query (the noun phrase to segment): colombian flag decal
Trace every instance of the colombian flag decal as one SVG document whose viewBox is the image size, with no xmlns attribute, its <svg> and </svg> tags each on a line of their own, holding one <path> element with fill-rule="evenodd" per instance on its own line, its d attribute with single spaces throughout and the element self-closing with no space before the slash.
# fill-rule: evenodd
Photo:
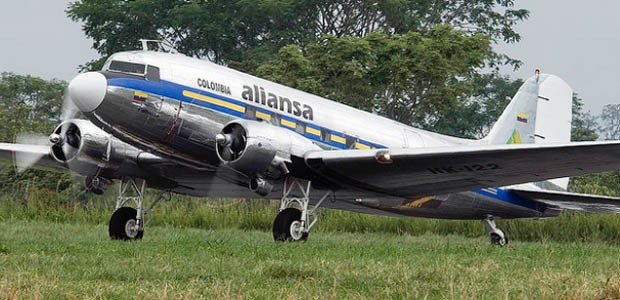
<svg viewBox="0 0 620 300">
<path fill-rule="evenodd" d="M 524 123 L 528 123 L 528 115 L 523 113 L 519 113 L 517 116 L 517 121 L 520 122 Z"/>
<path fill-rule="evenodd" d="M 147 98 L 148 100 L 148 95 L 146 93 L 135 91 L 134 93 L 133 100 L 139 102 L 146 102 Z"/>
</svg>

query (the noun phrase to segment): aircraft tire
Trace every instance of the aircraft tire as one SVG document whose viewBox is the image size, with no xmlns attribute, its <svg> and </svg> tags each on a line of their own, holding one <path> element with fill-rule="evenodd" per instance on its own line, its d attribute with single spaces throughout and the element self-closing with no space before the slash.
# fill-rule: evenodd
<svg viewBox="0 0 620 300">
<path fill-rule="evenodd" d="M 301 219 L 301 211 L 295 208 L 287 208 L 278 213 L 275 219 L 272 227 L 273 237 L 276 242 L 283 242 L 306 241 L 308 238 L 308 233 L 303 233 L 299 236 L 295 237 L 291 234 L 291 226 L 298 225 Z"/>
<path fill-rule="evenodd" d="M 134 240 L 138 240 L 142 239 L 144 233 L 143 229 L 136 232 L 132 232 L 128 229 L 130 226 L 135 224 L 136 220 L 137 213 L 136 209 L 129 207 L 121 207 L 112 214 L 109 224 L 109 235 L 111 239 L 116 240 L 123 240 L 127 241 Z"/>
<path fill-rule="evenodd" d="M 495 245 L 502 246 L 502 247 L 508 244 L 508 238 L 506 234 L 502 231 L 501 230 L 502 235 L 499 234 L 494 232 L 490 233 L 490 239 L 492 244 Z M 503 234 L 503 238 L 502 236 Z"/>
</svg>

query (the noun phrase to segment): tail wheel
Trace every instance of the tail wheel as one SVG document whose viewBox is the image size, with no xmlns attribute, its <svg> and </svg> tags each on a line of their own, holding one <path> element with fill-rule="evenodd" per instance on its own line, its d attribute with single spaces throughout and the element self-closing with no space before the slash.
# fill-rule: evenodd
<svg viewBox="0 0 620 300">
<path fill-rule="evenodd" d="M 121 207 L 113 213 L 109 223 L 109 235 L 111 239 L 116 240 L 137 240 L 142 239 L 144 232 L 145 231 L 136 229 L 137 219 L 136 220 L 137 213 L 136 209 L 129 207 Z"/>
<path fill-rule="evenodd" d="M 308 232 L 303 232 L 303 228 L 301 220 L 301 211 L 295 208 L 286 208 L 279 213 L 274 221 L 273 226 L 273 237 L 275 241 L 306 241 L 308 238 Z"/>
<path fill-rule="evenodd" d="M 508 237 L 504 234 L 506 233 L 501 232 L 501 234 L 493 232 L 493 233 L 490 234 L 490 239 L 492 244 L 494 245 L 505 246 L 507 243 L 508 245 Z"/>
</svg>

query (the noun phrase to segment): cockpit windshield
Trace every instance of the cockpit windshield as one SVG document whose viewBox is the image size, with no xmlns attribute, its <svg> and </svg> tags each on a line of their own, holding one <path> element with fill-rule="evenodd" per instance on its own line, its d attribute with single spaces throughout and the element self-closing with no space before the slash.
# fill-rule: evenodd
<svg viewBox="0 0 620 300">
<path fill-rule="evenodd" d="M 111 61 L 111 62 L 108 68 L 108 71 L 117 72 L 127 73 L 137 75 L 144 76 L 145 74 L 146 65 L 142 64 L 132 63 L 120 61 Z"/>
<path fill-rule="evenodd" d="M 105 69 L 106 71 L 115 72 L 133 75 L 140 76 L 144 77 L 147 80 L 157 82 L 160 80 L 160 68 L 150 65 L 120 61 L 116 60 L 112 60 L 109 64 L 109 66 Z"/>
</svg>

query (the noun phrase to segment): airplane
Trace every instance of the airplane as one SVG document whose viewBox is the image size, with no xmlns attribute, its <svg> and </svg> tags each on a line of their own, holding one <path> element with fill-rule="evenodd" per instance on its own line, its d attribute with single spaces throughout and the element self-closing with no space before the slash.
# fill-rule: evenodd
<svg viewBox="0 0 620 300">
<path fill-rule="evenodd" d="M 72 171 L 85 176 L 88 190 L 99 195 L 114 181 L 120 182 L 116 205 L 109 221 L 108 232 L 111 239 L 136 240 L 143 238 L 145 226 L 152 218 L 154 206 L 168 193 L 213 197 L 280 199 L 280 210 L 274 220 L 272 230 L 274 241 L 305 241 L 318 220 L 317 208 L 324 207 L 374 215 L 470 220 L 483 220 L 492 244 L 505 245 L 508 241 L 507 234 L 495 225 L 495 218 L 544 218 L 558 216 L 562 211 L 573 210 L 596 213 L 620 213 L 620 198 L 570 193 L 566 191 L 569 176 L 620 169 L 620 141 L 570 143 L 572 90 L 560 77 L 538 72 L 523 84 L 485 138 L 477 140 L 452 137 L 419 129 L 307 93 L 172 51 L 166 51 L 155 41 L 141 40 L 142 49 L 116 53 L 110 56 L 101 71 L 78 74 L 68 85 L 68 96 L 86 119 L 67 118 L 54 129 L 46 143 L 0 143 L 0 158 L 14 159 L 21 170 L 33 166 Z M 161 191 L 147 206 L 146 187 Z"/>
</svg>

